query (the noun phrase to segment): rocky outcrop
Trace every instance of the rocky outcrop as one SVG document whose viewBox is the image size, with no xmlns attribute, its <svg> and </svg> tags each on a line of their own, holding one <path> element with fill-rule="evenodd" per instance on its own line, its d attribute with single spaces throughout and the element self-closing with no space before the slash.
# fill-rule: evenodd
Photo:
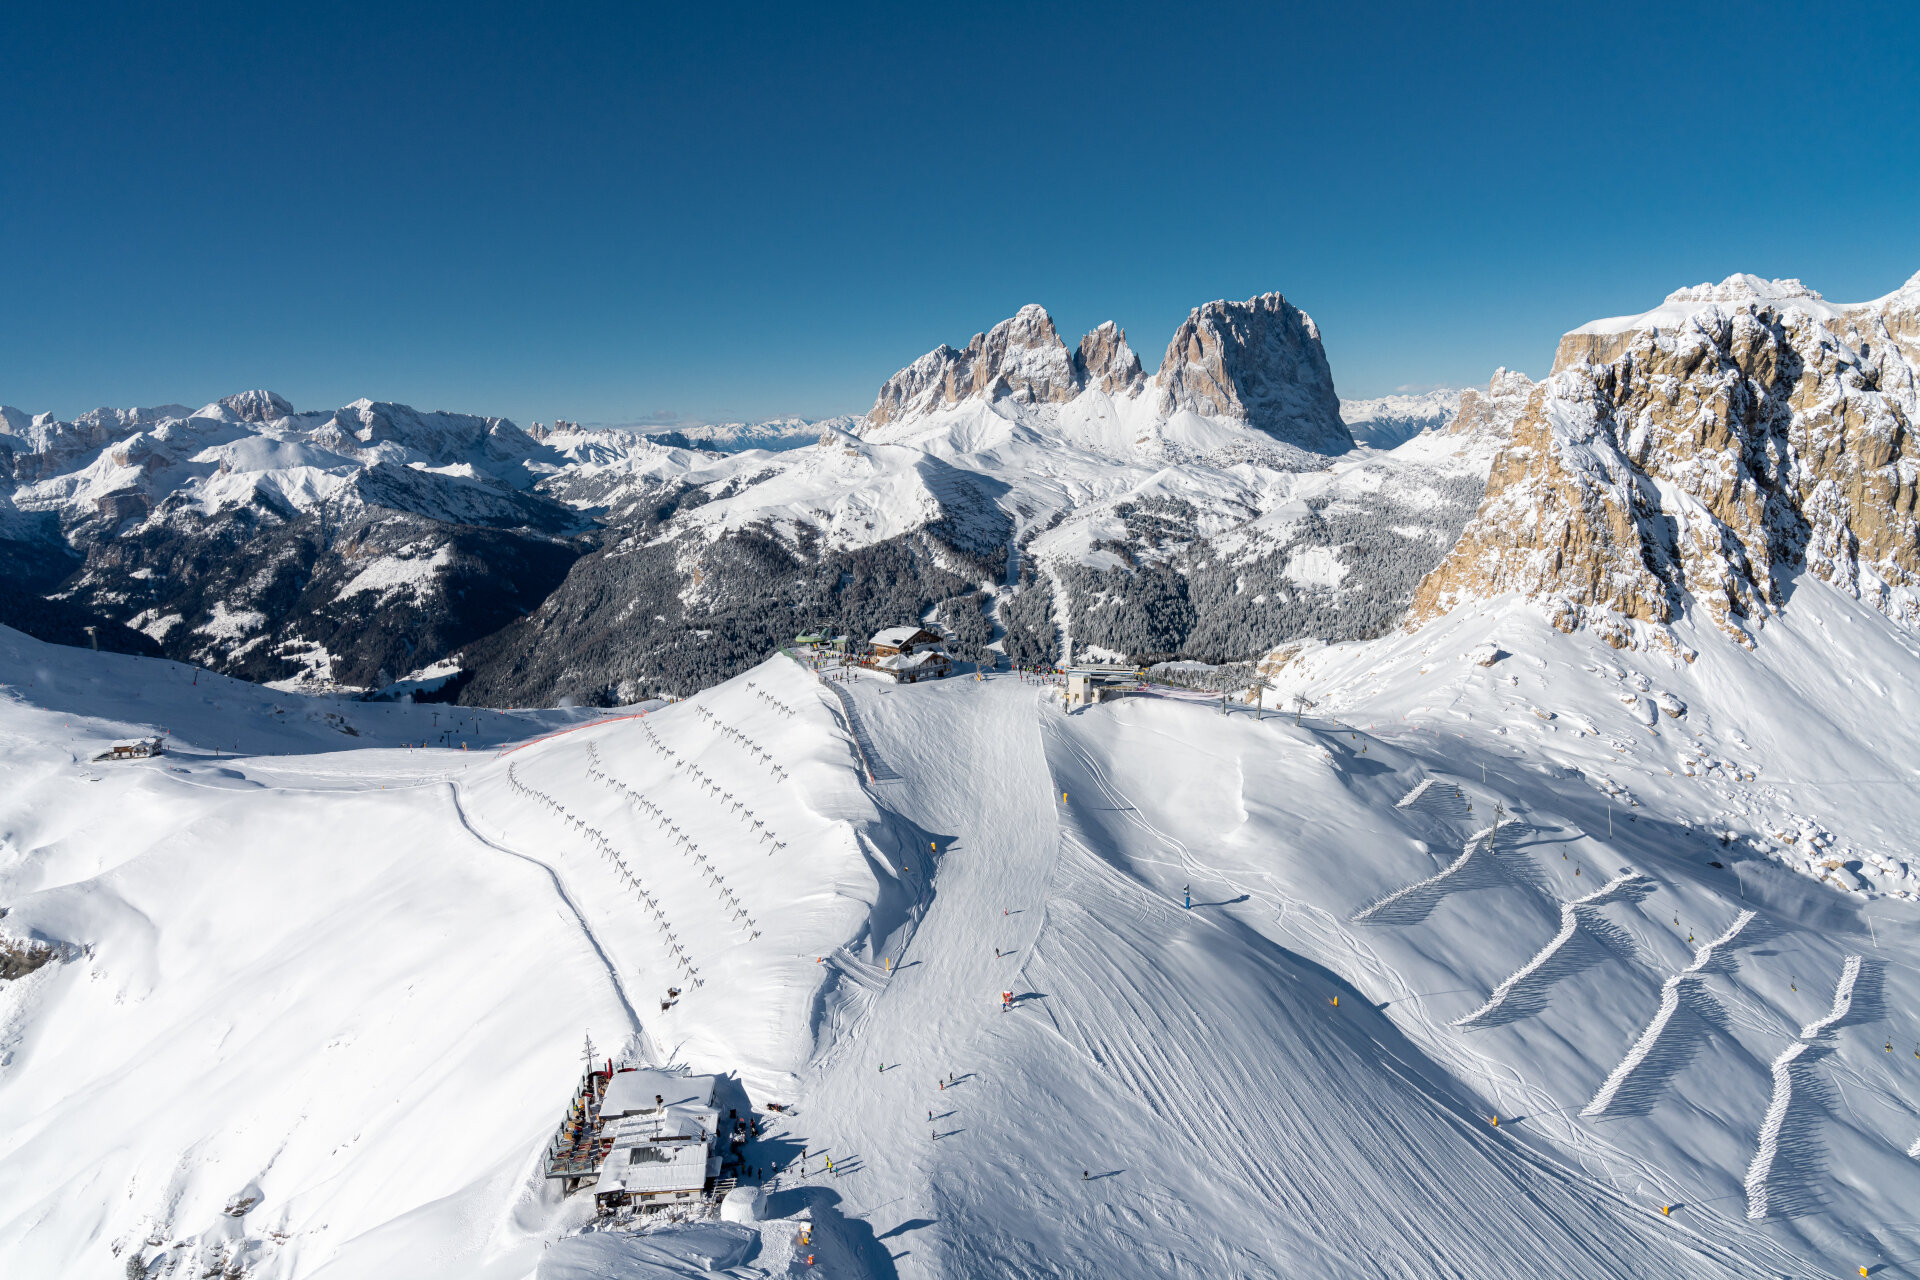
<svg viewBox="0 0 1920 1280">
<path fill-rule="evenodd" d="M 1461 392 L 1457 410 L 1448 429 L 1451 434 L 1477 436 L 1502 442 L 1511 438 L 1512 430 L 1537 384 L 1523 374 L 1503 368 L 1495 370 L 1485 391 L 1468 389 Z"/>
<path fill-rule="evenodd" d="M 1715 307 L 1773 306 L 1778 310 L 1792 305 L 1823 321 L 1842 319 L 1848 309 L 1831 303 L 1797 279 L 1771 280 L 1739 272 L 1718 284 L 1704 283 L 1679 289 L 1668 295 L 1658 307 L 1636 316 L 1618 317 L 1594 321 L 1564 335 L 1557 347 L 1552 373 L 1579 364 L 1607 364 L 1618 358 L 1642 332 L 1675 331 L 1693 317 Z"/>
<path fill-rule="evenodd" d="M 1146 378 L 1138 357 L 1127 343 L 1124 331 L 1111 321 L 1106 321 L 1082 338 L 1075 359 L 1075 369 L 1081 387 L 1097 389 L 1111 396 L 1134 396 L 1145 386 Z"/>
<path fill-rule="evenodd" d="M 942 345 L 895 374 L 882 388 L 868 419 L 875 426 L 972 398 L 992 400 L 1007 396 L 1020 403 L 1060 403 L 1074 398 L 1084 386 L 1073 354 L 1069 352 L 1045 309 L 1031 303 L 984 334 L 976 334 L 964 351 Z"/>
<path fill-rule="evenodd" d="M 1920 624 L 1920 475 L 1910 428 L 1919 414 L 1912 337 L 1920 276 L 1890 297 L 1856 307 L 1835 307 L 1795 282 L 1734 277 L 1720 285 L 1677 292 L 1642 326 L 1620 331 L 1610 321 L 1589 328 L 1606 343 L 1562 345 L 1563 368 L 1530 391 L 1492 470 L 1484 503 L 1445 561 L 1420 586 L 1410 618 L 1417 623 L 1467 600 L 1514 592 L 1545 599 L 1561 627 L 1592 626 L 1618 646 L 1634 642 L 1634 622 L 1652 624 L 1655 636 L 1684 609 L 1698 606 L 1727 633 L 1749 644 L 1767 614 L 1783 605 L 1791 577 L 1802 569 L 1910 624 Z M 1585 358 L 1612 348 L 1610 360 Z"/>
<path fill-rule="evenodd" d="M 1154 380 L 1162 413 L 1169 415 L 1184 410 L 1210 417 L 1236 418 L 1289 444 L 1320 453 L 1338 453 L 1353 448 L 1353 439 L 1343 422 L 1318 330 L 1311 318 L 1274 292 L 1242 302 L 1214 301 L 1195 309 L 1176 331 Z"/>
<path fill-rule="evenodd" d="M 224 397 L 200 410 L 195 416 L 230 421 L 269 424 L 291 416 L 295 413 L 292 403 L 270 391 L 256 389 Z"/>
<path fill-rule="evenodd" d="M 1345 452 L 1355 443 L 1345 425 L 1315 322 L 1276 292 L 1241 302 L 1214 301 L 1194 310 L 1175 333 L 1157 374 L 1149 380 L 1121 329 L 1107 321 L 1082 338 L 1077 350 L 1068 351 L 1046 310 L 1034 304 L 972 340 L 963 351 L 943 345 L 914 361 L 885 382 L 866 421 L 876 428 L 973 399 L 1028 404 L 1066 403 L 1090 388 L 1114 397 L 1133 398 L 1151 391 L 1163 417 L 1187 410 L 1206 417 L 1235 419 L 1291 445 L 1321 454 Z"/>
</svg>

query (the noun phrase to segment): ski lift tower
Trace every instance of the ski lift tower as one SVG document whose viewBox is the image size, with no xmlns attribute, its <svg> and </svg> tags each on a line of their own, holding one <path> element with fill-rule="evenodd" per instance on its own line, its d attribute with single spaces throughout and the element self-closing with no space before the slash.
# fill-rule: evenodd
<svg viewBox="0 0 1920 1280">
<path fill-rule="evenodd" d="M 1269 681 L 1256 675 L 1246 687 L 1253 700 L 1256 710 L 1256 722 L 1264 721 L 1264 694 L 1268 692 L 1277 692 L 1276 687 Z"/>
<path fill-rule="evenodd" d="M 1303 691 L 1295 693 L 1293 701 L 1295 708 L 1295 726 L 1298 727 L 1301 721 L 1301 717 L 1305 709 L 1310 709 L 1316 705 L 1313 701 L 1307 698 Z"/>
</svg>

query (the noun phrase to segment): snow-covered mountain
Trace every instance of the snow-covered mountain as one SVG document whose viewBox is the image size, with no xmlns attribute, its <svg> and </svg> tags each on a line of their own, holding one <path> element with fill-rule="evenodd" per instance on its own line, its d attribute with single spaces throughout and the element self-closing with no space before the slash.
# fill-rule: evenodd
<svg viewBox="0 0 1920 1280">
<path fill-rule="evenodd" d="M 1276 302 L 1200 307 L 1153 378 L 1107 325 L 1070 350 L 1038 307 L 901 371 L 864 422 L 822 425 L 804 448 L 732 450 L 368 404 L 307 415 L 268 395 L 61 423 L 6 413 L 6 555 L 47 575 L 58 619 L 122 617 L 234 669 L 288 635 L 335 655 L 410 618 L 449 617 L 464 549 L 517 585 L 501 548 L 547 546 L 567 560 L 528 612 L 475 639 L 413 643 L 492 706 L 373 703 L 261 686 L 159 658 L 54 645 L 0 632 L 0 1265 L 11 1275 L 660 1280 L 701 1274 L 846 1280 L 1085 1275 L 1729 1277 L 1901 1273 L 1920 1252 L 1920 1051 L 1903 1012 L 1920 999 L 1920 870 L 1903 835 L 1920 819 L 1912 458 L 1920 279 L 1876 303 L 1835 307 L 1793 283 L 1737 278 L 1569 335 L 1547 380 L 1499 370 L 1451 419 L 1389 450 L 1304 447 L 1325 403 L 1310 322 Z M 581 1071 L 583 1031 L 596 1059 L 708 1072 L 757 1127 L 732 1172 L 768 1188 L 762 1220 L 629 1229 L 543 1174 Z M 907 688 L 766 651 L 796 628 L 935 619 L 958 652 L 1259 660 L 1209 672 L 1231 695 L 1159 683 L 1071 710 L 1055 686 L 999 668 Z M 677 688 L 697 694 L 602 710 L 500 710 Z M 101 759 L 111 741 L 163 734 L 160 758 Z M 267 590 L 279 572 L 322 605 Z"/>
<path fill-rule="evenodd" d="M 1476 503 L 1492 445 L 1480 437 L 1438 439 L 1390 459 L 1352 452 L 1314 322 L 1277 294 L 1194 308 L 1150 378 L 1116 325 L 1100 325 L 1070 351 L 1041 307 L 1028 307 L 958 350 L 942 346 L 887 380 L 867 418 L 641 432 L 511 422 L 362 401 L 335 412 L 303 413 L 269 392 L 249 392 L 201 408 L 95 414 L 69 425 L 12 414 L 1 447 L 12 481 L 3 550 L 32 588 L 3 617 L 48 638 L 174 656 L 261 681 L 372 687 L 451 660 L 463 674 L 443 695 L 495 705 L 627 702 L 650 692 L 689 692 L 741 669 L 802 629 L 869 630 L 875 618 L 932 618 L 967 655 L 993 644 L 1024 661 L 1049 661 L 1071 652 L 1248 662 L 1293 635 L 1351 639 L 1391 625 Z"/>
<path fill-rule="evenodd" d="M 1587 325 L 1562 339 L 1554 374 L 1533 390 L 1492 467 L 1486 501 L 1443 565 L 1421 588 L 1415 620 L 1442 615 L 1463 600 L 1517 591 L 1545 599 L 1562 626 L 1594 626 L 1617 644 L 1674 644 L 1669 627 L 1683 613 L 1700 607 L 1726 632 L 1748 642 L 1769 617 L 1784 609 L 1803 570 L 1909 625 L 1920 622 L 1920 500 L 1911 430 L 1920 417 L 1920 275 L 1881 300 L 1849 306 L 1833 305 L 1795 280 L 1764 281 L 1738 274 L 1719 284 L 1679 290 L 1651 312 Z"/>
<path fill-rule="evenodd" d="M 753 423 L 741 422 L 685 424 L 666 430 L 651 430 L 640 433 L 656 444 L 687 449 L 701 449 L 732 453 L 758 449 L 777 452 L 806 446 L 815 442 L 824 430 L 853 430 L 861 420 L 857 415 L 842 415 L 823 419 L 782 418 Z"/>
<path fill-rule="evenodd" d="M 1033 304 L 973 339 L 963 351 L 942 345 L 899 372 L 883 386 L 867 420 L 876 428 L 953 408 L 969 400 L 989 404 L 1004 399 L 1015 406 L 1066 405 L 1091 392 L 1112 401 L 1148 400 L 1154 418 L 1165 422 L 1187 415 L 1254 428 L 1292 446 L 1324 454 L 1342 453 L 1354 443 L 1340 421 L 1339 404 L 1315 322 L 1276 292 L 1240 302 L 1215 301 L 1194 309 L 1173 335 L 1157 372 L 1149 380 L 1119 327 L 1108 321 L 1083 337 L 1077 349 L 1069 351 L 1044 308 Z"/>
<path fill-rule="evenodd" d="M 1352 638 L 1390 627 L 1478 501 L 1492 444 L 1480 436 L 1439 438 L 1390 460 L 1351 453 L 1314 323 L 1277 295 L 1195 308 L 1149 379 L 1117 326 L 1101 325 L 1070 350 L 1043 308 L 1030 306 L 960 348 L 938 347 L 887 380 L 859 431 L 823 430 L 817 445 L 775 457 L 628 456 L 555 479 L 549 490 L 633 530 L 585 558 L 535 615 L 470 648 L 475 696 L 503 705 L 540 700 L 553 690 L 616 701 L 714 679 L 802 629 L 862 632 L 876 616 L 931 618 L 969 655 L 992 643 L 1020 661 L 1052 661 L 1067 653 L 1248 662 L 1290 635 Z M 652 608 L 606 609 L 606 600 L 653 600 Z"/>
<path fill-rule="evenodd" d="M 358 685 L 384 684 L 533 608 L 563 578 L 592 522 L 537 491 L 538 482 L 573 459 L 505 421 L 362 400 L 333 412 L 301 413 L 272 393 L 255 390 L 191 411 L 168 409 L 91 414 L 70 425 L 39 417 L 0 436 L 0 464 L 11 478 L 11 507 L 38 522 L 7 540 L 8 559 L 35 566 L 34 590 L 102 625 L 110 647 L 140 649 L 125 632 L 137 632 L 165 653 L 260 680 L 300 677 Z"/>
<path fill-rule="evenodd" d="M 186 658 L 250 677 L 379 685 L 449 659 L 464 673 L 452 696 L 493 705 L 620 702 L 712 684 L 803 629 L 863 632 L 885 617 L 934 621 L 969 655 L 991 646 L 1026 662 L 1100 653 L 1145 661 L 1251 662 L 1284 642 L 1361 639 L 1467 601 L 1521 589 L 1625 639 L 1611 617 L 1663 626 L 1695 599 L 1741 630 L 1778 606 L 1797 562 L 1903 616 L 1917 565 L 1903 432 L 1914 415 L 1915 285 L 1858 307 L 1829 304 L 1796 282 L 1738 278 L 1679 291 L 1646 315 L 1594 323 L 1566 336 L 1555 373 L 1540 387 L 1508 371 L 1459 398 L 1447 429 L 1432 427 L 1452 392 L 1344 408 L 1377 445 L 1420 420 L 1423 429 L 1392 449 L 1352 450 L 1314 322 L 1278 294 L 1194 308 L 1151 375 L 1111 323 L 1068 345 L 1043 307 L 1029 306 L 960 347 L 940 346 L 885 381 L 867 418 L 651 435 L 562 424 L 525 433 L 506 421 L 362 402 L 332 413 L 302 413 L 262 391 L 183 411 L 100 412 L 67 424 L 8 411 L 0 455 L 13 478 L 0 547 L 23 592 L 6 616 L 47 636 Z"/>
<path fill-rule="evenodd" d="M 1356 442 L 1376 449 L 1390 450 L 1423 432 L 1443 430 L 1452 423 L 1459 409 L 1463 392 L 1457 389 L 1441 388 L 1418 394 L 1398 394 L 1369 399 L 1340 400 L 1340 415 Z"/>
</svg>

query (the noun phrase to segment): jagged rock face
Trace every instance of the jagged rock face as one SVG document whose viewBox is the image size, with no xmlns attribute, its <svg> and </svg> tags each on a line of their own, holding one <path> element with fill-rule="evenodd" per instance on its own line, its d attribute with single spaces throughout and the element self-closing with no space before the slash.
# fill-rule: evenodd
<svg viewBox="0 0 1920 1280">
<path fill-rule="evenodd" d="M 1674 331 L 1686 323 L 1692 316 L 1712 306 L 1744 307 L 1772 305 L 1777 311 L 1793 305 L 1822 320 L 1841 319 L 1846 309 L 1831 304 L 1797 279 L 1769 280 L 1739 272 L 1718 284 L 1704 283 L 1675 290 L 1657 308 L 1638 316 L 1598 320 L 1562 336 L 1551 373 L 1579 364 L 1607 364 L 1619 357 L 1642 331 Z"/>
<path fill-rule="evenodd" d="M 1194 310 L 1175 334 L 1158 373 L 1149 381 L 1120 328 L 1108 321 L 1087 334 L 1073 352 L 1064 345 L 1045 309 L 1033 304 L 973 340 L 963 352 L 942 345 L 888 379 L 866 421 L 873 428 L 972 399 L 991 401 L 1005 397 L 1017 404 L 1066 403 L 1090 388 L 1115 397 L 1133 398 L 1157 388 L 1157 411 L 1164 417 L 1186 410 L 1208 417 L 1236 419 L 1296 447 L 1322 454 L 1350 451 L 1355 441 L 1345 425 L 1315 322 L 1276 292 L 1242 302 L 1214 301 Z"/>
<path fill-rule="evenodd" d="M 1920 623 L 1920 476 L 1910 431 L 1920 408 L 1911 349 L 1898 335 L 1920 304 L 1920 277 L 1886 300 L 1849 309 L 1835 308 L 1786 280 L 1755 291 L 1737 276 L 1712 299 L 1670 297 L 1669 302 L 1712 304 L 1692 310 L 1669 329 L 1638 329 L 1607 363 L 1574 362 L 1529 392 L 1508 444 L 1495 458 L 1484 504 L 1444 563 L 1420 585 L 1411 617 L 1415 623 L 1471 599 L 1515 591 L 1548 599 L 1562 628 L 1592 625 L 1616 645 L 1633 642 L 1627 619 L 1662 625 L 1697 604 L 1725 631 L 1747 644 L 1768 613 L 1784 603 L 1791 574 L 1803 569 L 1910 624 Z"/>
<path fill-rule="evenodd" d="M 217 418 L 221 420 L 268 424 L 294 415 L 294 407 L 289 401 L 275 393 L 265 390 L 252 390 L 225 397 L 203 408 L 197 416 Z"/>
<path fill-rule="evenodd" d="M 1320 453 L 1341 453 L 1353 448 L 1353 438 L 1344 424 L 1318 331 L 1312 319 L 1274 292 L 1243 302 L 1214 301 L 1194 310 L 1176 331 L 1154 380 L 1165 415 L 1187 409 L 1203 416 L 1235 417 L 1288 443 Z"/>
<path fill-rule="evenodd" d="M 1113 396 L 1134 396 L 1144 387 L 1146 379 L 1138 357 L 1127 343 L 1125 333 L 1111 321 L 1106 321 L 1082 338 L 1074 361 L 1079 385 L 1096 389 Z"/>
<path fill-rule="evenodd" d="M 1455 417 L 1448 430 L 1455 435 L 1480 435 L 1501 441 L 1510 440 L 1513 428 L 1537 384 L 1522 373 L 1501 368 L 1496 370 L 1484 392 L 1473 389 L 1462 390 Z"/>
<path fill-rule="evenodd" d="M 1059 403 L 1072 399 L 1083 385 L 1076 364 L 1045 309 L 1031 303 L 984 334 L 976 334 L 964 352 L 942 345 L 891 377 L 883 387 L 868 420 L 875 426 L 969 398 L 997 399 L 1006 395 L 1022 403 Z"/>
</svg>

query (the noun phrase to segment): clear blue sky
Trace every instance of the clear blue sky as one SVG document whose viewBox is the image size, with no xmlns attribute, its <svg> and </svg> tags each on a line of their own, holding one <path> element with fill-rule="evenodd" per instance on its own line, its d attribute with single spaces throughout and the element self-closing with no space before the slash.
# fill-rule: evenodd
<svg viewBox="0 0 1920 1280">
<path fill-rule="evenodd" d="M 862 412 L 892 370 L 943 340 L 957 345 L 1030 300 L 1047 305 L 1069 338 L 1114 318 L 1152 369 L 1178 320 L 1203 300 L 1279 289 L 1318 319 L 1342 395 L 1380 395 L 1403 385 L 1480 383 L 1500 363 L 1543 374 L 1557 334 L 1590 318 L 1646 309 L 1674 287 L 1739 271 L 1799 276 L 1831 298 L 1850 301 L 1890 291 L 1920 266 L 1920 5 L 1700 5 L 779 5 L 387 6 L 10 4 L 0 24 L 0 401 L 35 410 L 202 400 L 259 385 L 316 408 L 366 396 L 529 419 L 620 421 Z"/>
</svg>

